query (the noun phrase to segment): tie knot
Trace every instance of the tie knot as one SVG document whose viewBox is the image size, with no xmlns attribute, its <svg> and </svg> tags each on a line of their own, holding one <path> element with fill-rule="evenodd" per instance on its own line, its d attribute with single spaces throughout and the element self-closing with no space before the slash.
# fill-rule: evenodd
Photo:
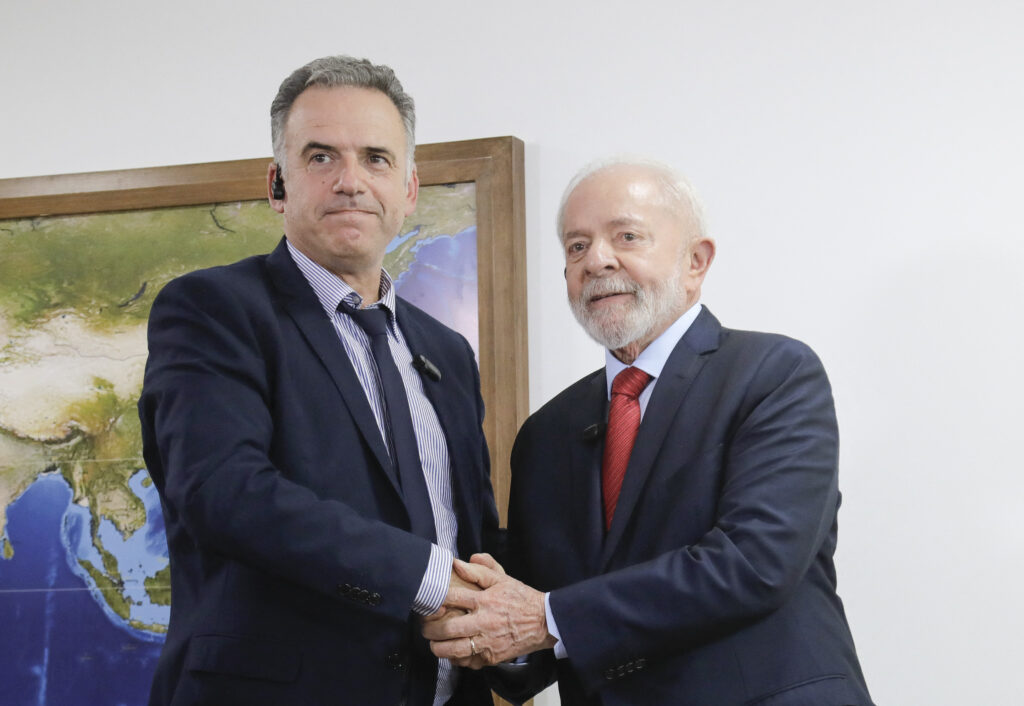
<svg viewBox="0 0 1024 706">
<path fill-rule="evenodd" d="M 387 331 L 387 310 L 383 307 L 379 306 L 371 308 L 361 309 L 355 308 L 344 302 L 339 307 L 351 316 L 351 317 L 371 338 L 382 335 L 386 335 Z"/>
<path fill-rule="evenodd" d="M 638 398 L 652 378 L 647 372 L 635 367 L 627 367 L 617 374 L 612 383 L 612 395 L 623 395 L 629 398 L 634 399 Z"/>
</svg>

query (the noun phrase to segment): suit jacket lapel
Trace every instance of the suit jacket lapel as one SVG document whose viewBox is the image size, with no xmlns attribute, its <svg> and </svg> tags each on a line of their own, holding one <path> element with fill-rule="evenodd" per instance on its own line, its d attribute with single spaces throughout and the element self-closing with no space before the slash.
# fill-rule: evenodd
<svg viewBox="0 0 1024 706">
<path fill-rule="evenodd" d="M 338 390 L 362 436 L 397 493 L 402 496 L 395 468 L 391 462 L 369 403 L 335 330 L 326 317 L 322 306 L 303 275 L 292 259 L 283 240 L 267 258 L 266 263 L 272 282 L 281 294 L 284 306 L 310 346 L 322 362 Z"/>
<path fill-rule="evenodd" d="M 683 405 L 691 383 L 707 360 L 705 354 L 717 349 L 721 325 L 708 309 L 704 308 L 671 353 L 659 377 L 645 412 L 628 465 L 611 526 L 606 537 L 600 560 L 600 571 L 606 570 L 609 562 L 628 525 L 659 453 L 666 442 L 666 436 L 673 420 Z"/>
<path fill-rule="evenodd" d="M 606 424 L 608 408 L 606 375 L 603 369 L 594 374 L 585 384 L 582 398 L 573 405 L 574 409 L 583 411 L 578 424 L 572 424 L 571 428 L 580 427 L 580 433 L 569 438 L 572 501 L 566 516 L 570 524 L 569 533 L 575 536 L 574 546 L 581 548 L 581 558 L 586 568 L 586 576 L 599 574 L 599 561 L 605 536 L 601 484 L 601 473 L 603 444 L 600 430 L 590 438 L 583 432 L 593 424 Z"/>
</svg>

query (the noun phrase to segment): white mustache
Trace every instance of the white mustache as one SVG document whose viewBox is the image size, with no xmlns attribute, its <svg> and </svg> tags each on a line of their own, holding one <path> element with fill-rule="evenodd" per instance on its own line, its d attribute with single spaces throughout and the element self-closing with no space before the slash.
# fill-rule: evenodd
<svg viewBox="0 0 1024 706">
<path fill-rule="evenodd" d="M 626 279 L 592 279 L 585 284 L 581 293 L 581 299 L 585 302 L 593 301 L 596 298 L 619 294 L 632 294 L 636 295 L 640 290 L 640 286 L 634 281 Z"/>
</svg>

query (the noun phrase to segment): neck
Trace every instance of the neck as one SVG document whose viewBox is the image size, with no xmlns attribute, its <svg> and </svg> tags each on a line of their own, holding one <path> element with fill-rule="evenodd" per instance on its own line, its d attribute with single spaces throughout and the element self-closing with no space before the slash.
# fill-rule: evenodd
<svg viewBox="0 0 1024 706">
<path fill-rule="evenodd" d="M 695 305 L 699 299 L 699 289 L 694 292 L 688 292 L 682 307 L 672 311 L 661 325 L 656 326 L 644 336 L 621 347 L 609 350 L 613 356 L 626 365 L 632 365 L 643 351 L 669 329 L 675 322 Z"/>
<path fill-rule="evenodd" d="M 668 317 L 667 321 L 649 331 L 646 335 L 619 348 L 611 350 L 612 354 L 619 360 L 627 365 L 631 365 L 647 347 L 667 330 L 671 324 L 675 322 L 683 312 L 679 312 Z"/>
<path fill-rule="evenodd" d="M 353 273 L 334 273 L 360 295 L 363 309 L 379 301 L 382 275 L 379 269 L 374 272 L 362 273 L 357 274 Z"/>
<path fill-rule="evenodd" d="M 631 365 L 645 348 L 649 342 L 634 341 L 620 348 L 611 351 L 612 355 L 626 365 Z"/>
</svg>

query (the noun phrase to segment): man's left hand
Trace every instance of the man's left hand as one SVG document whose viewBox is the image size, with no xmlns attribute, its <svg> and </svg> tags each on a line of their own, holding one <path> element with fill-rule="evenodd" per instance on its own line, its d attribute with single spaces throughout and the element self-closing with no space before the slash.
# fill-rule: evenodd
<svg viewBox="0 0 1024 706">
<path fill-rule="evenodd" d="M 431 643 L 431 650 L 438 658 L 447 658 L 459 666 L 477 669 L 513 659 L 540 649 L 552 647 L 556 641 L 547 631 L 544 603 L 544 594 L 500 572 L 481 563 L 455 561 L 455 569 L 461 578 L 482 587 L 484 591 L 473 591 L 462 588 L 451 588 L 445 603 L 445 608 L 465 610 L 467 614 L 424 623 L 423 634 Z"/>
</svg>

